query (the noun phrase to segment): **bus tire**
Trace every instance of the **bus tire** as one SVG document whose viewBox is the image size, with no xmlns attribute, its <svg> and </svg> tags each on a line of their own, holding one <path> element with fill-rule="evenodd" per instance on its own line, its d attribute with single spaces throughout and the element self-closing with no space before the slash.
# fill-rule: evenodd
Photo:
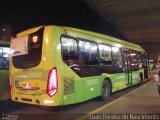
<svg viewBox="0 0 160 120">
<path fill-rule="evenodd" d="M 104 100 L 108 99 L 110 95 L 111 91 L 111 88 L 110 84 L 108 80 L 104 80 L 102 84 L 102 92 L 101 99 Z"/>
</svg>

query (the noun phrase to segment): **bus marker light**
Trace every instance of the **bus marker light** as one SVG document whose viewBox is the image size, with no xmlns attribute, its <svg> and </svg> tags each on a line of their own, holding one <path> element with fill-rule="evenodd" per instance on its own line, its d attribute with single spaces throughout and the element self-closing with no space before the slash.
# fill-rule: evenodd
<svg viewBox="0 0 160 120">
<path fill-rule="evenodd" d="M 10 92 L 12 92 L 12 84 L 10 84 Z"/>
<path fill-rule="evenodd" d="M 35 36 L 32 38 L 32 42 L 35 43 L 38 41 L 38 36 Z"/>
<path fill-rule="evenodd" d="M 89 89 L 92 91 L 95 89 L 93 88 Z"/>
<path fill-rule="evenodd" d="M 14 91 L 12 89 L 11 76 L 10 78 L 10 92 Z"/>
<path fill-rule="evenodd" d="M 45 105 L 46 104 L 50 104 L 55 102 L 52 100 L 44 100 Z"/>
</svg>

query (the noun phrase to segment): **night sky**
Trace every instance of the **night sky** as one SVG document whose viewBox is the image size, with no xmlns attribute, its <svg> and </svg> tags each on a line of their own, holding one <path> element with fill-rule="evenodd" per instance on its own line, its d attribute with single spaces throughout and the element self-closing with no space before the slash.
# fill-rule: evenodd
<svg viewBox="0 0 160 120">
<path fill-rule="evenodd" d="M 13 35 L 23 30 L 41 25 L 58 25 L 74 27 L 89 30 L 106 34 L 115 36 L 116 37 L 122 38 L 122 36 L 110 25 L 100 16 L 92 9 L 82 0 L 1 0 L 0 3 L 0 25 L 4 24 L 8 24 L 11 25 Z"/>
</svg>

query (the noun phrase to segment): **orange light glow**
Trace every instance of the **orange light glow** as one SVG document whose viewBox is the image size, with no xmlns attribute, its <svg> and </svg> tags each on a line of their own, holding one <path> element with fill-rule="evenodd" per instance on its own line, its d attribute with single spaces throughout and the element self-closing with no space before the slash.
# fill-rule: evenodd
<svg viewBox="0 0 160 120">
<path fill-rule="evenodd" d="M 38 41 L 38 36 L 35 36 L 32 38 L 32 42 L 35 43 Z"/>
</svg>

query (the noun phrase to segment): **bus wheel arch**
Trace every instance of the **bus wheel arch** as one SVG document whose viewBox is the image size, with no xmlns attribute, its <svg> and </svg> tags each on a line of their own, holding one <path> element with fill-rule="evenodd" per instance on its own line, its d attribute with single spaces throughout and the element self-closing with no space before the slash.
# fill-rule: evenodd
<svg viewBox="0 0 160 120">
<path fill-rule="evenodd" d="M 101 99 L 104 100 L 108 99 L 108 98 L 112 92 L 112 84 L 110 79 L 109 78 L 105 78 L 102 82 L 101 96 Z"/>
</svg>

